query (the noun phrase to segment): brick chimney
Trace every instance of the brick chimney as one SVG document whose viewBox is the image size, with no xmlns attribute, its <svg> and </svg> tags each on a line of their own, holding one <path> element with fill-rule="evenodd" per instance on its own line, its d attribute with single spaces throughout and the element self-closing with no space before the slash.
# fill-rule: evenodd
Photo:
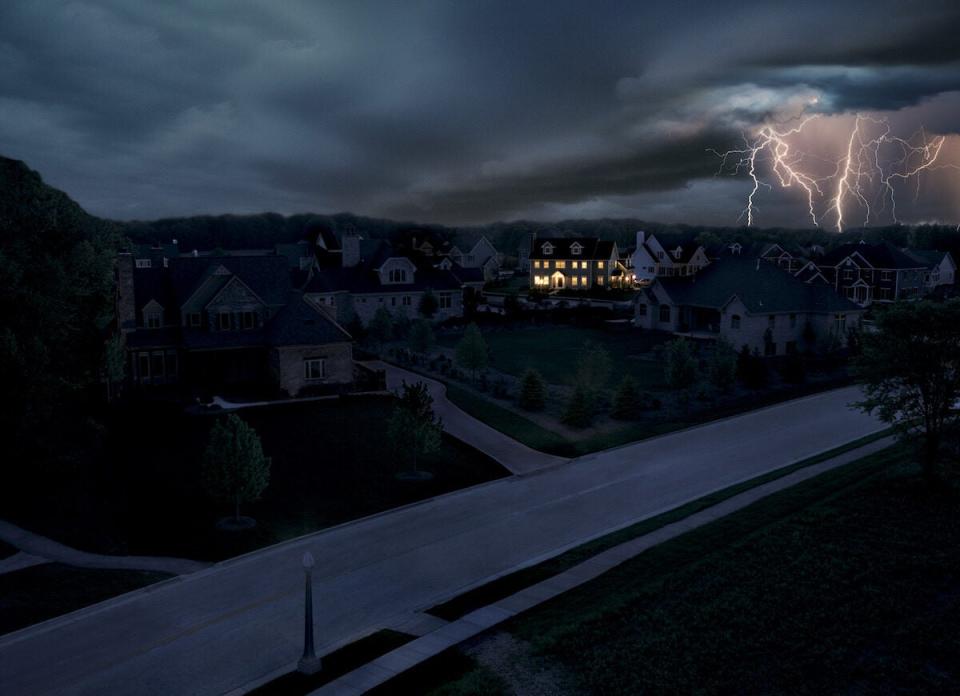
<svg viewBox="0 0 960 696">
<path fill-rule="evenodd" d="M 345 268 L 356 267 L 360 262 L 360 237 L 354 234 L 344 235 L 342 242 L 342 266 Z"/>
<path fill-rule="evenodd" d="M 117 322 L 122 335 L 136 328 L 136 308 L 134 290 L 134 255 L 129 252 L 118 253 L 116 265 L 117 269 L 117 287 L 116 304 Z"/>
<path fill-rule="evenodd" d="M 645 231 L 636 231 L 636 248 L 639 249 L 644 245 L 645 241 Z"/>
</svg>

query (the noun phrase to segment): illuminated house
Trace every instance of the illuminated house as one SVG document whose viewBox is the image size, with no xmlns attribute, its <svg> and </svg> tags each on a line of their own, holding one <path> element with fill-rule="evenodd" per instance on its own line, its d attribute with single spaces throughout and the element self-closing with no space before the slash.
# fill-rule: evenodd
<svg viewBox="0 0 960 696">
<path fill-rule="evenodd" d="M 619 255 L 616 243 L 595 238 L 534 238 L 531 242 L 529 258 L 531 289 L 547 291 L 558 290 L 587 290 L 593 288 L 619 287 L 632 285 L 632 276 L 619 262 Z"/>
<path fill-rule="evenodd" d="M 658 278 L 641 292 L 636 302 L 635 325 L 642 328 L 666 331 L 691 338 L 713 340 L 722 337 L 739 350 L 743 345 L 766 356 L 786 355 L 806 350 L 827 350 L 843 346 L 849 330 L 857 327 L 865 310 L 839 295 L 826 284 L 808 284 L 773 264 L 757 259 L 729 256 L 713 263 L 693 277 Z"/>
</svg>

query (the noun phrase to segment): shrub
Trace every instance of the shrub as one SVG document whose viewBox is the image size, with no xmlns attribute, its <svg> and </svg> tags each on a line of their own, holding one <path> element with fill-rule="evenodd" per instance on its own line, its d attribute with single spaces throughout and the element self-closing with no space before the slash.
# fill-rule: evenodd
<svg viewBox="0 0 960 696">
<path fill-rule="evenodd" d="M 519 402 L 520 407 L 529 411 L 541 411 L 545 407 L 546 401 L 546 385 L 542 377 L 538 371 L 531 369 L 527 369 L 524 373 L 521 379 Z"/>
</svg>

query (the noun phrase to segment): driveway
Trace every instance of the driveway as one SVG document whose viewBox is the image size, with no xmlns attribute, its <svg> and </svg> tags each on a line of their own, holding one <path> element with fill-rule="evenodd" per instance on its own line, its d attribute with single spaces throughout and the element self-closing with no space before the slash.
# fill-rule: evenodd
<svg viewBox="0 0 960 696">
<path fill-rule="evenodd" d="M 283 668 L 292 666 L 302 650 L 302 554 L 309 549 L 317 560 L 314 596 L 318 644 L 322 652 L 383 626 L 391 625 L 468 587 L 708 493 L 882 429 L 879 421 L 847 407 L 860 393 L 850 387 L 805 398 L 553 466 L 525 476 L 515 476 L 354 522 L 224 563 L 160 586 L 135 593 L 0 639 L 0 692 L 14 694 L 74 693 L 87 694 L 222 694 Z"/>
</svg>

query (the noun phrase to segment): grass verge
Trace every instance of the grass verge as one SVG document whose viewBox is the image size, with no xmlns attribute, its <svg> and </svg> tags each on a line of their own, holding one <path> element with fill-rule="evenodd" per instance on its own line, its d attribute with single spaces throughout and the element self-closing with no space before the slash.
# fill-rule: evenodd
<svg viewBox="0 0 960 696">
<path fill-rule="evenodd" d="M 341 676 L 352 671 L 414 639 L 412 635 L 388 629 L 383 629 L 340 648 L 322 658 L 322 670 L 314 675 L 305 675 L 295 671 L 277 678 L 249 692 L 248 696 L 301 696 L 315 690 Z"/>
<path fill-rule="evenodd" d="M 419 664 L 377 687 L 367 692 L 367 696 L 408 696 L 412 694 L 423 694 L 427 696 L 495 696 L 506 692 L 506 685 L 494 672 L 480 665 L 472 658 L 465 655 L 456 649 L 451 648 Z"/>
<path fill-rule="evenodd" d="M 960 619 L 960 498 L 955 487 L 925 485 L 909 447 L 895 446 L 772 495 L 744 509 L 657 546 L 588 583 L 551 600 L 499 626 L 537 658 L 563 670 L 564 688 L 571 693 L 628 694 L 719 693 L 957 693 L 960 689 L 960 637 L 955 629 Z"/>
<path fill-rule="evenodd" d="M 120 594 L 126 593 L 168 578 L 173 576 L 161 573 L 125 570 L 84 569 L 51 562 L 0 575 L 0 634 L 5 634 L 48 619 L 91 605 Z"/>
<path fill-rule="evenodd" d="M 602 552 L 696 513 L 755 487 L 782 477 L 800 469 L 822 462 L 876 441 L 890 434 L 889 429 L 861 438 L 824 453 L 795 463 L 697 499 L 665 513 L 652 517 L 573 549 L 533 566 L 519 570 L 466 592 L 427 610 L 429 614 L 451 621 L 556 575 Z"/>
</svg>

